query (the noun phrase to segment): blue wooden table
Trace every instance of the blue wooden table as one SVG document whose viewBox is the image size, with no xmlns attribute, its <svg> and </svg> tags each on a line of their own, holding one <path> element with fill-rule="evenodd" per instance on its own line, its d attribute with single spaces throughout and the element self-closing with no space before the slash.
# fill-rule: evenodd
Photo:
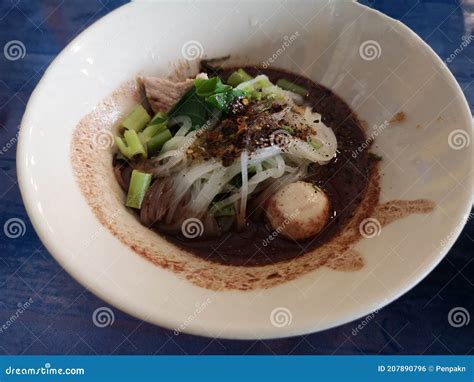
<svg viewBox="0 0 474 382">
<path fill-rule="evenodd" d="M 474 315 L 474 265 L 473 260 L 474 218 L 466 227 L 449 254 L 435 270 L 415 288 L 368 320 L 363 329 L 354 335 L 354 330 L 361 320 L 324 332 L 300 337 L 266 341 L 235 341 L 196 337 L 182 334 L 176 336 L 170 331 L 142 322 L 115 309 L 115 322 L 102 329 L 94 325 L 92 315 L 97 308 L 108 306 L 66 274 L 41 244 L 28 219 L 18 189 L 15 166 L 16 142 L 19 123 L 29 97 L 48 65 L 70 40 L 97 19 L 124 3 L 120 0 L 99 0 L 65 1 L 53 0 L 33 1 L 5 0 L 0 3 L 0 45 L 3 49 L 9 41 L 18 40 L 25 45 L 26 55 L 15 60 L 7 60 L 5 54 L 0 55 L 0 354 L 378 354 L 473 354 L 473 323 L 456 328 L 448 322 L 448 314 L 454 308 L 462 308 L 470 315 Z M 447 59 L 463 42 L 462 38 L 471 36 L 474 20 L 474 0 L 377 0 L 364 2 L 405 23 L 426 40 L 443 59 Z M 472 109 L 474 105 L 474 44 L 463 49 L 449 65 L 464 91 Z M 17 238 L 8 238 L 3 231 L 4 223 L 11 218 L 21 219 L 25 224 L 25 234 Z"/>
</svg>

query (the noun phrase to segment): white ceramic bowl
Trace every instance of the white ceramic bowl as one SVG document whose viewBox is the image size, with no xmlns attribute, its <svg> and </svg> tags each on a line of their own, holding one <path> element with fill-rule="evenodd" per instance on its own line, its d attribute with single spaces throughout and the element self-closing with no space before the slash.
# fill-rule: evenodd
<svg viewBox="0 0 474 382">
<path fill-rule="evenodd" d="M 413 287 L 439 263 L 461 231 L 471 206 L 471 120 L 469 108 L 456 81 L 443 63 L 425 43 L 402 24 L 352 1 L 320 1 L 283 3 L 261 2 L 192 1 L 185 2 L 140 1 L 125 5 L 103 18 L 81 34 L 55 59 L 32 95 L 22 122 L 17 161 L 21 191 L 30 218 L 43 243 L 62 266 L 77 280 L 109 303 L 141 319 L 169 328 L 196 334 L 232 338 L 274 338 L 313 332 L 336 326 L 363 316 L 389 303 Z M 400 110 L 407 114 L 406 122 L 392 126 L 377 137 L 376 148 L 384 157 L 382 164 L 382 200 L 429 198 L 438 205 L 430 215 L 414 215 L 387 226 L 378 237 L 357 244 L 367 263 L 360 271 L 348 273 L 323 268 L 273 288 L 262 290 L 213 292 L 196 286 L 138 256 L 101 226 L 84 199 L 73 176 L 70 160 L 71 137 L 77 122 L 122 83 L 140 73 L 167 75 L 172 71 L 170 63 L 193 51 L 183 48 L 189 40 L 208 57 L 216 57 L 231 54 L 249 58 L 250 63 L 263 63 L 271 57 L 275 66 L 303 73 L 333 90 L 349 103 L 370 126 L 382 123 Z M 272 323 L 270 315 L 278 307 L 285 316 L 283 325 Z M 211 302 L 203 310 L 196 308 L 210 297 Z M 294 39 L 281 53 L 282 44 Z"/>
</svg>

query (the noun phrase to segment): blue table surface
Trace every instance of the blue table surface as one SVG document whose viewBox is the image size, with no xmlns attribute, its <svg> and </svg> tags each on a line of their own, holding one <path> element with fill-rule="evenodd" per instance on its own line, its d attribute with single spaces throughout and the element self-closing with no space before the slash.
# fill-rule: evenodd
<svg viewBox="0 0 474 382">
<path fill-rule="evenodd" d="M 3 48 L 11 39 L 23 42 L 26 48 L 26 57 L 12 62 L 0 54 L 0 148 L 0 224 L 11 218 L 21 218 L 26 224 L 26 235 L 17 239 L 8 238 L 0 229 L 0 354 L 469 354 L 473 353 L 474 323 L 456 328 L 448 323 L 448 314 L 454 307 L 462 307 L 470 314 L 474 314 L 473 257 L 474 219 L 469 222 L 448 255 L 432 273 L 411 291 L 382 310 L 355 337 L 352 332 L 360 320 L 320 333 L 284 339 L 259 341 L 236 341 L 200 337 L 182 334 L 178 336 L 167 330 L 138 320 L 113 308 L 116 322 L 104 329 L 93 325 L 92 316 L 95 309 L 107 305 L 76 282 L 62 269 L 41 244 L 26 214 L 18 188 L 15 165 L 17 130 L 29 96 L 52 60 L 74 37 L 98 19 L 125 2 L 121 0 L 102 0 L 64 1 L 54 0 L 32 1 L 6 0 L 0 3 L 0 44 Z M 444 60 L 463 42 L 462 37 L 471 35 L 474 24 L 474 0 L 376 0 L 365 3 L 405 23 L 421 36 Z M 474 105 L 473 69 L 474 44 L 462 51 L 449 65 L 464 91 L 472 110 Z M 33 303 L 12 321 L 19 304 L 27 302 L 31 298 Z"/>
</svg>

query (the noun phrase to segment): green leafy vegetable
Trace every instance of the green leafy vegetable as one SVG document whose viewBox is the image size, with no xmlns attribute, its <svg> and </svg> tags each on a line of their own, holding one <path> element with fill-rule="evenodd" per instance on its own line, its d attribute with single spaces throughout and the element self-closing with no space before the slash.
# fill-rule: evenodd
<svg viewBox="0 0 474 382">
<path fill-rule="evenodd" d="M 128 193 L 127 195 L 126 206 L 131 208 L 140 209 L 147 190 L 151 184 L 152 174 L 144 173 L 134 169 L 132 173 Z"/>
<path fill-rule="evenodd" d="M 212 107 L 206 103 L 203 99 L 196 94 L 196 87 L 192 86 L 171 110 L 168 114 L 169 119 L 179 116 L 186 116 L 190 118 L 193 126 L 202 126 L 209 118 Z"/>
<path fill-rule="evenodd" d="M 162 113 L 157 113 L 149 123 L 147 127 L 142 131 L 141 136 L 144 142 L 146 143 L 153 137 L 160 132 L 161 132 L 167 128 L 167 117 Z"/>
<path fill-rule="evenodd" d="M 167 121 L 167 117 L 165 113 L 161 112 L 159 112 L 155 114 L 155 115 L 150 121 L 148 124 L 148 126 L 154 125 L 156 124 L 160 124 Z"/>
<path fill-rule="evenodd" d="M 173 137 L 171 133 L 168 129 L 164 129 L 166 130 L 160 132 L 151 138 L 147 143 L 148 152 L 151 156 L 159 152 L 165 143 Z"/>
<path fill-rule="evenodd" d="M 232 104 L 236 98 L 244 96 L 245 94 L 241 89 L 235 89 L 229 85 L 223 84 L 219 77 L 213 77 L 209 79 L 195 79 L 196 94 L 207 102 L 212 107 L 225 112 Z"/>
<path fill-rule="evenodd" d="M 195 82 L 196 94 L 201 97 L 204 98 L 215 94 L 227 92 L 232 90 L 231 86 L 222 83 L 219 77 L 216 76 L 209 79 L 196 79 Z"/>
<path fill-rule="evenodd" d="M 147 152 L 143 144 L 135 130 L 125 130 L 123 139 L 120 137 L 115 137 L 116 144 L 122 155 L 129 159 L 131 159 L 136 156 L 139 155 L 145 158 L 147 157 Z"/>
<path fill-rule="evenodd" d="M 276 84 L 279 87 L 285 90 L 287 90 L 300 95 L 302 96 L 306 96 L 308 94 L 308 90 L 307 89 L 292 82 L 286 79 L 279 79 Z"/>
<path fill-rule="evenodd" d="M 133 130 L 139 132 L 144 128 L 151 118 L 148 113 L 141 104 L 137 104 L 130 114 L 123 120 L 121 125 L 128 130 Z"/>
<path fill-rule="evenodd" d="M 206 102 L 208 103 L 217 109 L 221 111 L 226 111 L 238 97 L 242 97 L 246 95 L 243 91 L 236 89 L 232 89 L 229 91 L 210 95 L 205 98 Z"/>
</svg>

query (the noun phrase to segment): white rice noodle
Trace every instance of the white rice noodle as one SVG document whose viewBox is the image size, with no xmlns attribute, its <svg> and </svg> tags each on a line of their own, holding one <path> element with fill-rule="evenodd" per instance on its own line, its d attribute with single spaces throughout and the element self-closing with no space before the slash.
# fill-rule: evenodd
<svg viewBox="0 0 474 382">
<path fill-rule="evenodd" d="M 170 174 L 171 169 L 175 168 L 178 164 L 187 160 L 185 153 L 181 153 L 176 151 L 170 151 L 170 152 L 162 154 L 154 159 L 150 162 L 152 166 L 149 171 L 154 175 L 159 177 L 162 176 L 166 176 Z"/>
<path fill-rule="evenodd" d="M 190 203 L 198 198 L 202 191 L 204 182 L 202 178 L 209 174 L 211 179 L 213 175 L 213 171 L 222 167 L 221 162 L 215 161 L 206 162 L 193 166 L 187 172 L 174 175 L 173 192 L 174 198 L 169 208 L 167 218 L 167 222 L 171 222 L 174 217 L 176 209 L 188 192 L 191 190 L 192 199 Z"/>
<path fill-rule="evenodd" d="M 298 171 L 284 175 L 265 187 L 265 188 L 257 198 L 256 201 L 257 205 L 261 205 L 272 195 L 285 186 L 296 181 L 300 180 L 306 176 L 307 172 L 307 165 L 304 165 L 298 169 Z"/>
<path fill-rule="evenodd" d="M 220 191 L 225 184 L 223 181 L 224 176 L 226 172 L 225 168 L 222 167 L 215 170 L 212 175 L 209 179 L 204 185 L 195 199 L 190 202 L 189 209 L 192 217 L 198 217 L 203 216 L 211 202 Z"/>
<path fill-rule="evenodd" d="M 326 126 L 322 121 L 321 115 L 317 113 L 313 113 L 311 108 L 307 107 L 305 111 L 304 116 L 308 124 L 312 125 L 315 132 L 313 138 L 323 145 L 318 151 L 324 155 L 332 159 L 336 153 L 337 147 L 337 140 L 334 133 L 332 129 Z M 319 120 L 319 123 L 315 123 L 314 120 Z"/>
<path fill-rule="evenodd" d="M 171 119 L 169 122 L 170 125 L 179 124 L 181 125 L 178 131 L 176 132 L 175 137 L 184 136 L 191 130 L 192 126 L 192 122 L 190 117 L 186 116 L 179 116 Z"/>
<path fill-rule="evenodd" d="M 239 230 L 243 229 L 245 225 L 246 214 L 246 210 L 248 194 L 248 186 L 249 188 L 248 179 L 248 153 L 244 150 L 241 154 L 241 173 L 242 185 L 240 191 L 240 207 L 238 211 L 237 218 L 237 225 Z"/>
</svg>

